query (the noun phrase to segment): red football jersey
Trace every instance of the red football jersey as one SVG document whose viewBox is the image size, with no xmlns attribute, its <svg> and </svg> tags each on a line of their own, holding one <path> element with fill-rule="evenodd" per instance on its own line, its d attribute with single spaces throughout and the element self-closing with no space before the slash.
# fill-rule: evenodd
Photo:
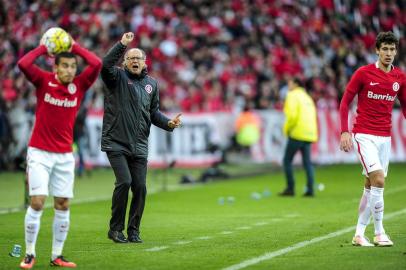
<svg viewBox="0 0 406 270">
<path fill-rule="evenodd" d="M 355 72 L 347 86 L 340 105 L 341 131 L 343 132 L 348 131 L 348 112 L 350 104 L 356 95 L 358 95 L 357 113 L 356 118 L 352 132 L 369 134 L 379 136 L 390 136 L 392 124 L 392 111 L 396 98 L 398 98 L 402 107 L 403 114 L 406 118 L 406 75 L 399 69 L 394 67 L 387 73 L 383 71 L 378 67 L 378 63 L 361 67 Z"/>
<path fill-rule="evenodd" d="M 42 45 L 31 51 L 21 58 L 18 65 L 27 78 L 36 86 L 36 95 L 37 99 L 36 118 L 29 145 L 46 151 L 61 153 L 72 152 L 73 136 L 73 128 L 78 110 L 86 90 L 91 86 L 98 76 L 101 68 L 101 60 L 94 54 L 75 43 L 72 48 L 72 52 L 80 56 L 86 61 L 88 65 L 82 73 L 74 78 L 73 82 L 67 85 L 59 83 L 56 77 L 56 74 L 43 70 L 34 64 L 36 58 L 47 53 L 46 47 Z"/>
</svg>

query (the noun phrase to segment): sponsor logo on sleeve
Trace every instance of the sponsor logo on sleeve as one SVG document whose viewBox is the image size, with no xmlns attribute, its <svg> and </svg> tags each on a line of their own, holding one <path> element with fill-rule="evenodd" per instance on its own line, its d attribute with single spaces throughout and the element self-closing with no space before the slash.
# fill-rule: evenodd
<svg viewBox="0 0 406 270">
<path fill-rule="evenodd" d="M 149 94 L 151 94 L 152 90 L 152 86 L 149 84 L 148 83 L 145 87 L 146 92 Z"/>
</svg>

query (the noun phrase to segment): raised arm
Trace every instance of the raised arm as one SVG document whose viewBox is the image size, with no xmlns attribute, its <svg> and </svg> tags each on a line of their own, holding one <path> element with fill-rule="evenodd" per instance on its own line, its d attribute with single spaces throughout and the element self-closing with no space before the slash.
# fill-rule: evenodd
<svg viewBox="0 0 406 270">
<path fill-rule="evenodd" d="M 87 88 L 91 86 L 97 78 L 100 72 L 102 65 L 100 58 L 93 53 L 86 49 L 80 46 L 79 44 L 75 42 L 72 47 L 72 53 L 76 54 L 83 58 L 86 62 L 88 65 L 83 72 L 79 75 L 80 79 L 84 81 L 86 85 L 85 84 L 84 88 Z"/>
<path fill-rule="evenodd" d="M 108 52 L 106 56 L 103 59 L 103 64 L 101 74 L 103 80 L 108 87 L 114 87 L 117 80 L 118 75 L 118 71 L 115 65 L 118 61 L 123 55 L 126 49 L 128 44 L 131 43 L 134 38 L 134 34 L 130 32 L 123 34 L 121 41 L 116 43 Z"/>
<path fill-rule="evenodd" d="M 27 79 L 31 81 L 34 85 L 38 85 L 43 75 L 46 71 L 42 70 L 41 68 L 34 64 L 35 61 L 39 56 L 47 54 L 47 50 L 45 46 L 41 45 L 26 54 L 19 60 L 17 64 L 21 71 L 26 75 Z"/>
</svg>

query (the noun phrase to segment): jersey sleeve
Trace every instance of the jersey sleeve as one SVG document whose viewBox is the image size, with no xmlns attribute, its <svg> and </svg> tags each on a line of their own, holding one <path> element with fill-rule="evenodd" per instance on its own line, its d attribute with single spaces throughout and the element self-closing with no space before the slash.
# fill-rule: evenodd
<svg viewBox="0 0 406 270">
<path fill-rule="evenodd" d="M 159 109 L 159 92 L 158 85 L 156 85 L 156 88 L 153 94 L 152 100 L 150 106 L 150 116 L 152 124 L 153 124 L 158 127 L 167 131 L 173 131 L 173 129 L 168 126 L 168 121 L 170 121 L 170 119 L 163 114 Z"/>
<path fill-rule="evenodd" d="M 358 69 L 354 74 L 351 79 L 349 83 L 348 83 L 341 101 L 339 110 L 340 114 L 341 128 L 341 132 L 349 132 L 348 121 L 349 107 L 354 98 L 362 88 L 362 70 Z"/>
<path fill-rule="evenodd" d="M 83 89 L 87 90 L 94 82 L 97 78 L 100 72 L 102 65 L 100 58 L 98 57 L 93 53 L 86 49 L 82 47 L 77 43 L 74 43 L 73 47 L 72 48 L 72 53 L 76 54 L 83 58 L 86 62 L 88 65 L 85 69 L 77 78 L 83 88 Z"/>
<path fill-rule="evenodd" d="M 405 119 L 406 117 L 406 76 L 403 76 L 403 82 L 402 82 L 398 97 L 399 100 L 401 105 L 402 112 L 404 116 Z"/>
<path fill-rule="evenodd" d="M 105 84 L 106 84 L 107 88 L 113 89 L 115 86 L 119 76 L 119 71 L 117 67 L 114 66 L 123 55 L 127 47 L 119 42 L 117 42 L 108 52 L 103 58 L 103 63 L 101 73 L 101 77 Z"/>
<path fill-rule="evenodd" d="M 32 82 L 35 86 L 39 86 L 40 85 L 43 78 L 45 77 L 46 71 L 45 71 L 36 65 L 34 63 L 36 59 L 42 55 L 45 55 L 47 52 L 47 48 L 43 45 L 41 45 L 26 54 L 19 60 L 17 64 L 21 71 L 24 73 L 28 80 Z"/>
<path fill-rule="evenodd" d="M 298 119 L 299 113 L 299 106 L 298 102 L 297 97 L 292 94 L 294 93 L 288 93 L 288 94 L 285 101 L 284 108 L 283 110 L 286 118 L 285 121 L 283 129 L 284 134 L 288 136 L 293 127 L 296 125 Z"/>
</svg>

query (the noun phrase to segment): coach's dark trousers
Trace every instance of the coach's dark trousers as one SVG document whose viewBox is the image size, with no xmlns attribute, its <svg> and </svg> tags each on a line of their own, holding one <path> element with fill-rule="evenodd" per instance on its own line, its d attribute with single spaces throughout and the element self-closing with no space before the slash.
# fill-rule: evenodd
<svg viewBox="0 0 406 270">
<path fill-rule="evenodd" d="M 127 206 L 129 189 L 131 188 L 133 194 L 129 214 L 127 230 L 128 235 L 135 233 L 139 233 L 140 224 L 145 204 L 146 192 L 147 194 L 146 186 L 147 158 L 140 158 L 129 156 L 119 152 L 108 152 L 107 155 L 116 178 L 115 187 L 112 198 L 112 214 L 110 222 L 110 230 L 117 231 L 124 231 L 125 218 Z"/>
<path fill-rule="evenodd" d="M 306 172 L 307 180 L 307 192 L 312 193 L 314 192 L 313 188 L 314 184 L 314 174 L 313 167 L 311 161 L 311 143 L 309 142 L 297 140 L 289 138 L 287 144 L 283 161 L 284 170 L 287 182 L 287 189 L 294 192 L 295 183 L 292 165 L 293 159 L 297 151 L 301 150 L 303 166 Z"/>
</svg>

